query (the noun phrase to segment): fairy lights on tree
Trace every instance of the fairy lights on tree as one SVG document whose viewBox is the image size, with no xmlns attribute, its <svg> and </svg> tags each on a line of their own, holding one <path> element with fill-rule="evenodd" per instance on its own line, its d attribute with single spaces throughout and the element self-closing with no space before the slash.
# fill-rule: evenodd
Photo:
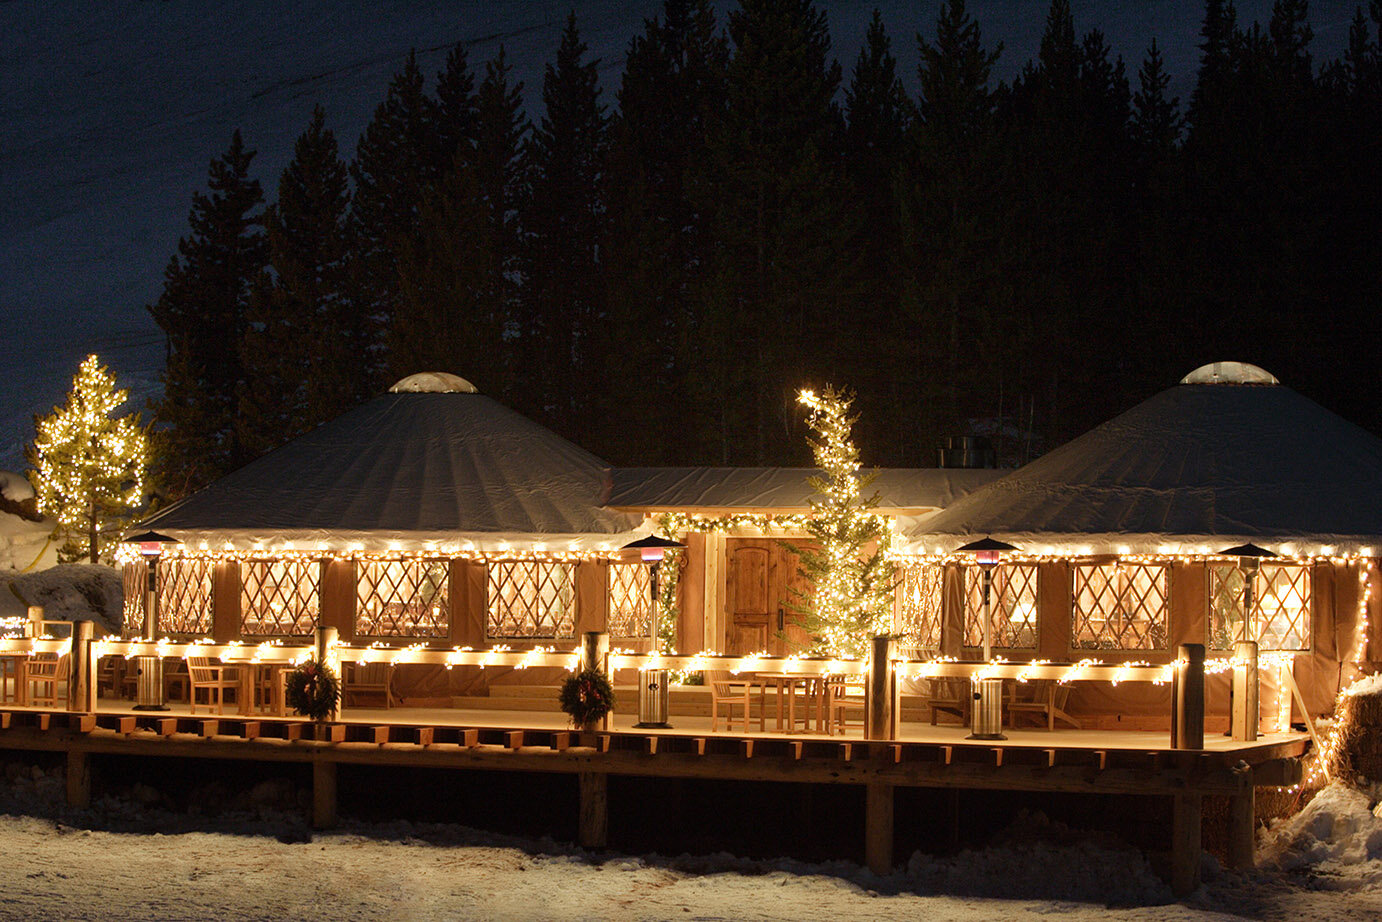
<svg viewBox="0 0 1382 922">
<path fill-rule="evenodd" d="M 808 479 L 817 494 L 812 500 L 813 515 L 803 524 L 814 543 L 791 549 L 799 555 L 802 574 L 810 579 L 814 589 L 799 593 L 792 607 L 813 639 L 813 652 L 840 657 L 866 657 L 871 637 L 890 631 L 897 566 L 888 557 L 892 534 L 887 518 L 877 513 L 878 494 L 863 495 L 875 475 L 861 475 L 858 452 L 852 441 L 852 427 L 857 418 L 848 414 L 854 398 L 850 392 L 828 387 L 820 394 L 803 389 L 797 400 L 808 409 L 807 423 L 813 434 L 809 439 L 820 474 Z"/>
<path fill-rule="evenodd" d="M 28 474 L 36 492 L 39 512 L 57 519 L 59 536 L 67 539 L 59 552 L 60 560 L 71 561 L 85 558 L 93 564 L 109 557 L 106 551 L 119 529 L 143 500 L 148 435 L 137 414 L 115 417 L 111 414 L 128 400 L 128 389 L 116 389 L 115 379 L 93 354 L 80 365 L 65 407 L 55 407 L 51 416 L 35 417 L 36 438 L 25 454 L 33 468 Z"/>
</svg>

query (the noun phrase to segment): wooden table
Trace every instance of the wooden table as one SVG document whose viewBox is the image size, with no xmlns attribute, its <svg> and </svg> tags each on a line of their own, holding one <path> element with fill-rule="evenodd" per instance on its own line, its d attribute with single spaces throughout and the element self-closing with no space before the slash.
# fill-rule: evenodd
<svg viewBox="0 0 1382 922">
<path fill-rule="evenodd" d="M 286 716 L 286 700 L 285 685 L 287 673 L 294 669 L 292 665 L 277 663 L 263 663 L 237 662 L 228 664 L 239 670 L 238 709 L 241 714 L 251 714 L 265 711 L 277 716 Z M 254 694 L 267 678 L 269 700 L 256 707 Z"/>
<path fill-rule="evenodd" d="M 10 681 L 14 682 L 13 701 L 18 706 L 25 706 L 28 700 L 27 687 L 28 683 L 27 678 L 29 655 L 20 653 L 0 654 L 0 699 L 9 700 L 11 695 L 5 691 L 6 683 Z"/>
<path fill-rule="evenodd" d="M 761 680 L 765 690 L 768 683 L 776 686 L 777 731 L 783 731 L 785 717 L 787 724 L 786 733 L 796 733 L 796 691 L 799 686 L 804 694 L 803 732 L 809 732 L 811 727 L 811 704 L 815 703 L 817 732 L 824 732 L 826 725 L 826 691 L 829 677 L 816 673 L 783 672 L 755 672 L 755 680 Z M 760 729 L 763 729 L 763 714 L 760 706 Z M 785 696 L 786 700 L 785 714 L 783 706 Z"/>
</svg>

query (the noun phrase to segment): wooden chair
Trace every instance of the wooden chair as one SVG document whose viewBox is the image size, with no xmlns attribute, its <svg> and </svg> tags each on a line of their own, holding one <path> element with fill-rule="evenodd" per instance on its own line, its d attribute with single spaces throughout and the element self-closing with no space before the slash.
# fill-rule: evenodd
<svg viewBox="0 0 1382 922">
<path fill-rule="evenodd" d="M 1051 680 L 1030 680 L 1025 683 L 1018 683 L 1008 706 L 1010 722 L 1015 726 L 1018 714 L 1034 714 L 1045 717 L 1048 731 L 1054 731 L 1057 719 L 1063 721 L 1078 729 L 1081 723 L 1066 712 L 1071 686 Z"/>
<path fill-rule="evenodd" d="M 841 735 L 848 732 L 851 717 L 857 716 L 860 730 L 864 730 L 866 701 L 863 686 L 848 683 L 842 678 L 833 678 L 827 682 L 826 689 L 827 710 L 826 733 L 833 735 L 837 726 Z"/>
<path fill-rule="evenodd" d="M 34 706 L 58 707 L 59 700 L 58 691 L 59 684 L 67 685 L 70 666 L 70 654 L 59 655 L 48 653 L 39 653 L 32 657 L 27 667 L 26 682 L 29 686 L 28 704 Z M 66 701 L 65 688 L 62 702 Z"/>
<path fill-rule="evenodd" d="M 375 662 L 363 664 L 345 661 L 342 665 L 342 706 L 358 706 L 359 697 L 376 695 L 382 697 L 383 705 L 386 709 L 391 708 L 395 698 L 392 688 L 394 665 L 390 663 Z"/>
<path fill-rule="evenodd" d="M 925 701 L 930 711 L 930 722 L 932 726 L 938 725 L 939 713 L 946 713 L 955 715 L 961 725 L 968 725 L 972 702 L 972 693 L 969 680 L 960 678 L 932 678 L 930 682 L 930 689 Z"/>
<path fill-rule="evenodd" d="M 214 709 L 218 715 L 223 714 L 225 691 L 230 690 L 240 694 L 240 667 L 224 665 L 218 662 L 213 664 L 209 657 L 187 657 L 187 665 L 191 688 L 189 698 L 190 712 L 195 714 L 198 704 L 198 691 L 207 692 L 207 710 Z"/>
<path fill-rule="evenodd" d="M 169 662 L 167 660 L 164 672 L 165 700 L 191 700 L 190 675 L 186 663 L 180 660 L 173 660 Z"/>
<path fill-rule="evenodd" d="M 720 716 L 720 707 L 727 708 L 726 727 L 732 732 L 735 718 L 734 711 L 735 706 L 742 708 L 742 716 L 744 732 L 748 732 L 749 717 L 752 691 L 756 683 L 750 680 L 732 678 L 728 671 L 706 670 L 704 674 L 705 683 L 711 692 L 712 716 L 712 732 L 717 732 Z"/>
</svg>

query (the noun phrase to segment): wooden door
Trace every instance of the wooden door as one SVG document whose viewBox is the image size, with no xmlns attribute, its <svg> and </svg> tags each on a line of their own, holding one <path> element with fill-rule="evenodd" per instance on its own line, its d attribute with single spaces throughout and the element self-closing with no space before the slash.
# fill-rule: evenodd
<svg viewBox="0 0 1382 922">
<path fill-rule="evenodd" d="M 809 585 L 798 573 L 798 558 L 775 539 L 745 539 L 729 538 L 726 542 L 727 571 L 726 586 L 725 651 L 733 655 L 744 655 L 765 650 L 778 655 L 800 652 L 809 646 L 810 638 L 788 606 L 797 600 L 791 590 Z"/>
</svg>

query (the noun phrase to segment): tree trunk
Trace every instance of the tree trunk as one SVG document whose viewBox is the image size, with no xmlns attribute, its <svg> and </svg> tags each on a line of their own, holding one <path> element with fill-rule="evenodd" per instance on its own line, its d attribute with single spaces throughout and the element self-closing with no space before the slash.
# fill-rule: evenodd
<svg viewBox="0 0 1382 922">
<path fill-rule="evenodd" d="M 98 563 L 98 541 L 97 518 L 97 502 L 94 494 L 90 501 L 89 524 L 89 561 L 92 565 Z"/>
</svg>

